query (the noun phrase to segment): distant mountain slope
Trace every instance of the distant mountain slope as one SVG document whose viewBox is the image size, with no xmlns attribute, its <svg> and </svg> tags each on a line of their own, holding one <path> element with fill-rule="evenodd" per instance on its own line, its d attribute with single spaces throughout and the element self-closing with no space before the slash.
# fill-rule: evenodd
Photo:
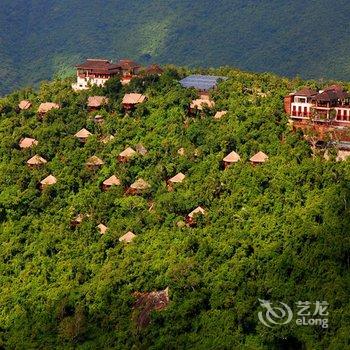
<svg viewBox="0 0 350 350">
<path fill-rule="evenodd" d="M 40 0 L 28 2 L 21 0 L 1 0 L 0 5 L 0 93 L 8 92 L 15 86 L 35 83 L 54 74 L 67 74 L 67 69 L 80 59 L 87 56 L 103 56 L 113 58 L 128 56 L 143 62 L 154 61 L 195 66 L 205 66 L 234 65 L 240 68 L 257 71 L 272 71 L 280 74 L 293 76 L 299 74 L 308 78 L 319 78 L 350 79 L 350 66 L 348 59 L 350 48 L 347 14 L 350 10 L 350 1 L 338 0 L 337 4 L 324 0 L 296 0 L 292 2 L 277 0 L 266 1 L 246 0 L 203 0 L 199 1 L 181 0 L 176 1 L 136 0 L 123 1 L 102 0 L 98 1 L 86 0 Z"/>
</svg>

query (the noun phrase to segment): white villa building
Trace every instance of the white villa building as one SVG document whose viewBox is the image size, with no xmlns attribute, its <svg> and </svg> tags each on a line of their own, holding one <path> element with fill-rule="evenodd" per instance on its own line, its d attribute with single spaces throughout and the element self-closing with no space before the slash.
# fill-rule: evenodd
<svg viewBox="0 0 350 350">
<path fill-rule="evenodd" d="M 114 64 L 108 60 L 102 59 L 87 59 L 84 63 L 76 66 L 77 70 L 77 82 L 71 85 L 74 91 L 85 90 L 89 89 L 90 85 L 104 86 L 105 82 L 114 76 L 119 76 L 122 72 L 122 68 L 120 64 Z"/>
</svg>

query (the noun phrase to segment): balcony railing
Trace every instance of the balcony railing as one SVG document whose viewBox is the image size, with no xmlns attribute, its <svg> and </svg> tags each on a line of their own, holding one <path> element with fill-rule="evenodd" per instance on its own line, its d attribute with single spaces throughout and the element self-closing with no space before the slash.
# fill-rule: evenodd
<svg viewBox="0 0 350 350">
<path fill-rule="evenodd" d="M 312 113 L 303 112 L 293 111 L 292 110 L 291 117 L 298 118 L 302 119 L 302 118 L 306 119 L 310 119 L 311 121 L 327 123 L 331 122 L 334 119 L 329 118 L 326 113 L 317 115 L 313 115 Z"/>
<path fill-rule="evenodd" d="M 78 77 L 83 79 L 87 78 L 94 79 L 108 79 L 113 75 L 106 75 L 90 74 L 78 74 Z"/>
<path fill-rule="evenodd" d="M 309 118 L 311 115 L 311 113 L 306 112 L 306 113 L 304 112 L 292 111 L 292 115 L 290 116 L 294 117 L 298 117 Z"/>
</svg>

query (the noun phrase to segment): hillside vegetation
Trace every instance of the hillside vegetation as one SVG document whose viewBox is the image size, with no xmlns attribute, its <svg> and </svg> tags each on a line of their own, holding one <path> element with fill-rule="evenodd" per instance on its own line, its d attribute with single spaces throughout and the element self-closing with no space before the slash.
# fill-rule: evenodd
<svg viewBox="0 0 350 350">
<path fill-rule="evenodd" d="M 349 346 L 349 293 L 350 171 L 349 162 L 324 161 L 323 155 L 312 157 L 309 146 L 300 134 L 289 132 L 281 98 L 289 91 L 304 84 L 299 80 L 292 81 L 269 74 L 249 74 L 230 69 L 210 69 L 210 73 L 229 77 L 212 95 L 216 108 L 188 117 L 188 104 L 196 95 L 195 91 L 182 88 L 177 80 L 187 72 L 182 69 L 168 68 L 162 76 L 134 80 L 126 87 L 111 79 L 105 88 L 95 88 L 88 92 L 72 93 L 69 79 L 42 83 L 39 90 L 23 89 L 0 100 L 0 244 L 0 330 L 0 348 L 7 349 L 345 349 Z M 284 302 L 292 306 L 299 301 L 326 300 L 329 304 L 329 328 L 298 326 L 294 323 L 270 329 L 258 322 L 259 298 Z M 170 303 L 165 310 L 151 313 L 151 324 L 140 328 L 135 321 L 134 292 L 151 292 L 169 287 Z M 126 117 L 121 107 L 122 98 L 127 91 L 144 93 L 149 99 Z M 138 155 L 127 163 L 119 163 L 116 156 L 127 147 L 141 144 L 149 151 L 145 156 Z M 107 95 L 110 99 L 108 106 L 99 112 L 87 112 L 86 103 L 88 95 Z M 125 195 L 124 190 L 138 178 L 144 178 L 152 187 L 140 196 Z M 184 226 L 184 217 L 200 204 L 207 213 L 197 218 L 197 227 Z M 49 111 L 40 121 L 36 112 L 39 102 L 58 102 L 62 109 Z M 223 171 L 222 158 L 232 151 L 240 153 L 241 161 Z M 35 153 L 43 157 L 49 162 L 39 169 L 29 169 L 25 163 Z M 270 158 L 264 165 L 253 167 L 248 159 L 258 151 L 264 151 Z M 93 154 L 106 162 L 98 171 L 86 170 L 85 162 Z M 170 193 L 165 182 L 179 172 L 185 173 L 186 179 Z M 101 192 L 101 183 L 113 174 L 119 177 L 122 185 Z M 39 144 L 32 149 L 20 150 L 17 143 L 24 136 L 37 138 Z M 57 183 L 41 192 L 37 184 L 50 173 L 57 177 Z M 84 127 L 93 134 L 84 145 L 73 134 Z M 131 244 L 119 243 L 119 238 L 130 230 L 137 235 Z M 34 104 L 29 110 L 18 112 L 17 105 L 24 97 Z M 86 216 L 78 227 L 71 227 L 71 221 L 78 213 Z M 98 113 L 106 119 L 104 124 L 95 124 L 92 117 Z M 228 110 L 220 121 L 212 118 L 217 110 Z M 96 226 L 101 222 L 109 229 L 101 236 Z M 106 145 L 99 140 L 105 135 L 115 135 Z M 183 156 L 177 152 L 182 146 L 185 151 Z"/>
<path fill-rule="evenodd" d="M 300 75 L 306 78 L 326 78 L 350 80 L 349 56 L 350 52 L 348 17 L 350 10 L 350 1 L 339 0 L 336 5 L 326 0 L 265 1 L 247 0 L 196 0 L 159 1 L 153 0 L 104 0 L 100 1 L 86 0 L 42 0 L 32 1 L 29 6 L 25 0 L 1 0 L 0 5 L 0 95 L 10 91 L 15 87 L 35 84 L 44 78 L 48 79 L 56 74 L 63 76 L 79 61 L 88 57 L 104 57 L 112 59 L 127 57 L 146 63 L 155 62 L 194 66 L 219 66 L 228 65 L 252 71 L 271 71 L 286 76 Z"/>
</svg>

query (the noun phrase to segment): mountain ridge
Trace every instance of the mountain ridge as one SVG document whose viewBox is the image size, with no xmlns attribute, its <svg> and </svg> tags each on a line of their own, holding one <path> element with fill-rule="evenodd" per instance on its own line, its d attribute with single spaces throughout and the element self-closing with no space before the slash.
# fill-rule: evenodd
<svg viewBox="0 0 350 350">
<path fill-rule="evenodd" d="M 8 93 L 14 88 L 37 83 L 41 80 L 50 78 L 56 74 L 66 75 L 79 60 L 89 57 L 123 58 L 130 57 L 144 64 L 154 62 L 190 66 L 218 67 L 225 65 L 235 66 L 240 69 L 260 72 L 267 71 L 290 77 L 300 75 L 305 78 L 350 79 L 350 66 L 347 61 L 350 51 L 350 44 L 347 40 L 350 28 L 340 23 L 346 23 L 346 15 L 350 10 L 350 3 L 341 0 L 336 7 L 324 0 L 306 2 L 299 0 L 289 3 L 275 0 L 267 2 L 235 0 L 207 1 L 195 2 L 187 0 L 180 0 L 174 4 L 168 0 L 161 3 L 154 0 L 109 1 L 105 0 L 97 3 L 91 0 L 79 1 L 38 0 L 29 7 L 23 0 L 4 0 L 0 5 L 0 25 L 3 29 L 0 35 L 0 57 L 2 64 L 0 71 L 0 94 Z"/>
</svg>

